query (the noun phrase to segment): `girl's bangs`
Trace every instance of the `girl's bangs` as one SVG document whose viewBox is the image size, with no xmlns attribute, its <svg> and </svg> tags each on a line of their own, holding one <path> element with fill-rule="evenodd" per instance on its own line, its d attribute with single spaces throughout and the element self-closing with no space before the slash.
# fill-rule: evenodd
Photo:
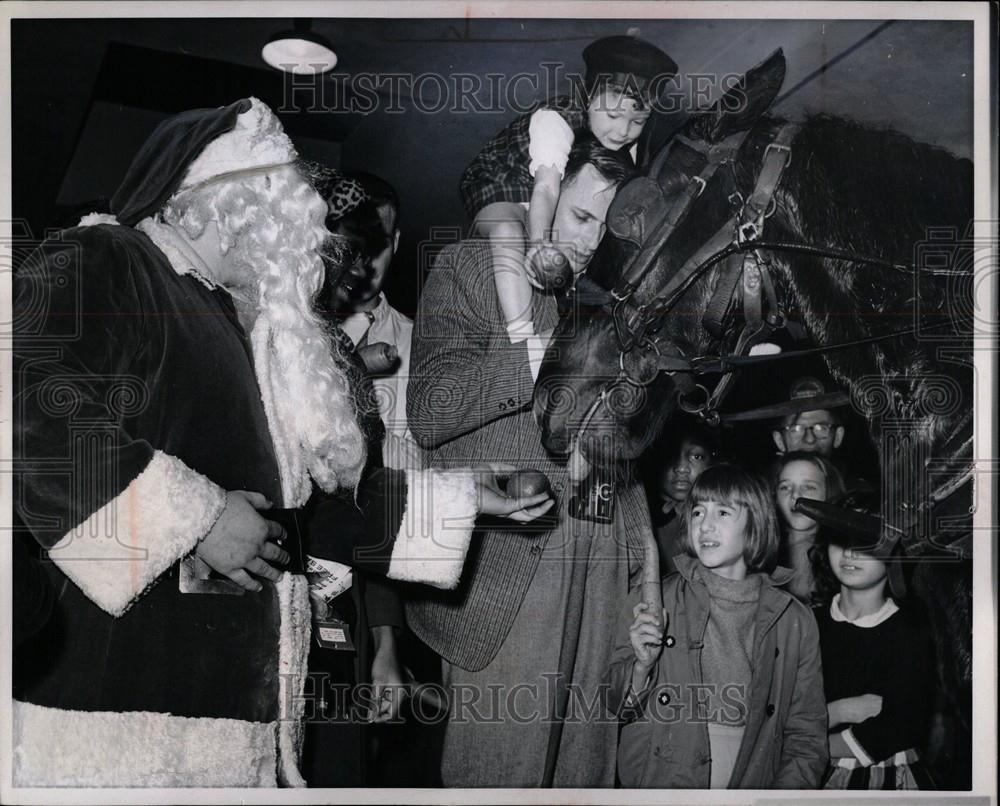
<svg viewBox="0 0 1000 806">
<path fill-rule="evenodd" d="M 713 502 L 729 506 L 738 506 L 744 509 L 750 509 L 750 504 L 746 492 L 738 483 L 739 479 L 727 473 L 715 473 L 707 474 L 707 470 L 697 479 L 689 496 L 690 505 L 709 502 Z"/>
</svg>

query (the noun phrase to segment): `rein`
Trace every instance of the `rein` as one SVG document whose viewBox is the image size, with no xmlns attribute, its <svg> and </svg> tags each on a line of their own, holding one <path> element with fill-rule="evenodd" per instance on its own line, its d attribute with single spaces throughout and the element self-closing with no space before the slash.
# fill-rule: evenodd
<svg viewBox="0 0 1000 806">
<path fill-rule="evenodd" d="M 619 372 L 603 386 L 581 420 L 580 430 L 584 431 L 617 384 L 624 382 L 636 387 L 648 387 L 662 371 L 672 375 L 680 389 L 679 406 L 713 425 L 721 421 L 717 410 L 740 369 L 808 355 L 815 355 L 915 335 L 917 326 L 845 342 L 771 354 L 750 354 L 752 349 L 786 324 L 763 253 L 786 252 L 873 266 L 913 274 L 937 276 L 960 276 L 966 272 L 944 269 L 928 269 L 828 247 L 762 239 L 765 221 L 776 210 L 775 191 L 791 159 L 791 143 L 800 128 L 795 124 L 785 124 L 767 147 L 753 192 L 745 202 L 739 193 L 732 194 L 742 202 L 740 211 L 728 219 L 712 237 L 670 277 L 662 292 L 640 306 L 631 301 L 641 282 L 653 268 L 665 245 L 721 164 L 732 161 L 749 132 L 740 132 L 711 147 L 677 135 L 675 141 L 701 154 L 706 164 L 698 175 L 692 175 L 680 197 L 646 238 L 632 225 L 629 239 L 654 245 L 639 252 L 610 293 L 583 277 L 577 298 L 583 303 L 598 306 L 611 313 L 619 346 Z M 723 322 L 738 292 L 742 289 L 743 323 L 730 354 L 687 357 L 675 348 L 675 354 L 664 355 L 655 338 L 648 338 L 651 330 L 709 270 L 722 261 L 727 261 L 701 323 L 717 341 L 727 337 Z M 723 374 L 712 391 L 692 380 L 692 375 Z M 654 175 L 672 149 L 667 149 L 650 170 Z M 696 390 L 704 400 L 693 404 L 686 398 Z M 924 327 L 923 331 L 940 329 L 951 324 L 946 322 Z"/>
</svg>

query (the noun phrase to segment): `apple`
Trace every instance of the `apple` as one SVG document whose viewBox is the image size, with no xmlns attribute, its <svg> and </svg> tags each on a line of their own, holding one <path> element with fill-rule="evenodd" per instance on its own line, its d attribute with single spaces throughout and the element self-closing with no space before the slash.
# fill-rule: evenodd
<svg viewBox="0 0 1000 806">
<path fill-rule="evenodd" d="M 532 496 L 542 493 L 552 494 L 550 481 L 544 473 L 533 469 L 525 469 L 512 472 L 507 481 L 506 488 L 507 495 L 513 498 L 520 498 Z"/>
<path fill-rule="evenodd" d="M 555 246 L 546 244 L 537 248 L 531 256 L 530 261 L 530 266 L 541 286 L 547 291 L 554 292 L 563 291 L 569 288 L 573 282 L 573 270 L 570 262 L 562 251 Z"/>
</svg>

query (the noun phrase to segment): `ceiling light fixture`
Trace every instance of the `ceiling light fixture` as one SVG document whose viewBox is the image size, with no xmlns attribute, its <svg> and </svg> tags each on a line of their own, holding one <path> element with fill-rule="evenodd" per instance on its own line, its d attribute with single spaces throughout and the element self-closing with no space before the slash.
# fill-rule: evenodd
<svg viewBox="0 0 1000 806">
<path fill-rule="evenodd" d="M 271 36 L 262 49 L 261 56 L 268 65 L 285 72 L 303 75 L 313 75 L 327 72 L 336 66 L 338 59 L 331 43 L 324 37 L 311 31 L 309 20 L 297 19 L 293 21 L 293 29 L 282 31 Z"/>
</svg>

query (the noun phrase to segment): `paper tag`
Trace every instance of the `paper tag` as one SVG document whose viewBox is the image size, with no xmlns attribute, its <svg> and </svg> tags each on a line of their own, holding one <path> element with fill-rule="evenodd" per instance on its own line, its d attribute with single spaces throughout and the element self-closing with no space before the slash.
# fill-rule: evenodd
<svg viewBox="0 0 1000 806">
<path fill-rule="evenodd" d="M 314 635 L 319 646 L 328 649 L 353 651 L 355 647 L 351 638 L 349 625 L 344 621 L 337 619 L 328 619 L 324 620 L 314 620 L 313 625 Z"/>
<path fill-rule="evenodd" d="M 306 555 L 306 575 L 309 583 L 310 595 L 329 602 L 351 587 L 353 580 L 351 567 L 333 561 Z"/>
</svg>

